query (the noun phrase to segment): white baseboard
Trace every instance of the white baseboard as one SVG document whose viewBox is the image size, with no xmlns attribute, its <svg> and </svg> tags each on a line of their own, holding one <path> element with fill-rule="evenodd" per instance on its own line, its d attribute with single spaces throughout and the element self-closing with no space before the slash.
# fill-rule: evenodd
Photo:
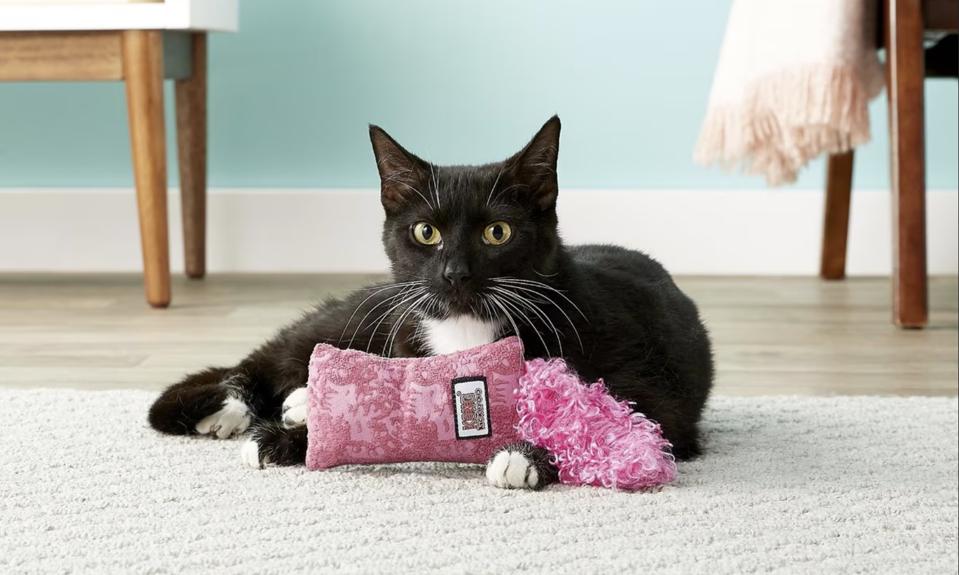
<svg viewBox="0 0 959 575">
<path fill-rule="evenodd" d="M 819 190 L 563 190 L 560 197 L 560 226 L 567 243 L 606 242 L 642 249 L 663 262 L 673 273 L 717 275 L 810 275 L 818 272 L 823 195 Z M 382 215 L 376 191 L 368 189 L 212 189 L 210 195 L 208 230 L 209 271 L 216 272 L 373 272 L 388 268 L 379 240 Z M 141 265 L 135 198 L 132 189 L 1 189 L 0 194 L 0 271 L 138 271 Z M 875 190 L 856 190 L 853 196 L 848 262 L 849 275 L 888 274 L 891 268 L 890 194 Z M 955 275 L 959 270 L 959 200 L 956 190 L 931 190 L 928 194 L 928 266 L 930 273 Z M 170 231 L 173 268 L 182 269 L 178 194 L 170 195 Z"/>
</svg>

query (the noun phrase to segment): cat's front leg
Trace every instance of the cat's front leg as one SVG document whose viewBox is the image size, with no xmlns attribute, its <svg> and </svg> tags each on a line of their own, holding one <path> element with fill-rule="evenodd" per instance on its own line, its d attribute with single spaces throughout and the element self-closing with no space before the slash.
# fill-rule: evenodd
<svg viewBox="0 0 959 575">
<path fill-rule="evenodd" d="M 281 422 L 266 422 L 255 425 L 250 433 L 250 437 L 241 448 L 241 458 L 246 465 L 256 468 L 262 468 L 268 465 L 304 465 L 307 446 L 306 412 L 308 396 L 306 387 L 298 387 L 288 394 L 282 405 Z"/>
<path fill-rule="evenodd" d="M 268 465 L 289 466 L 305 464 L 308 440 L 306 425 L 290 428 L 275 422 L 258 423 L 253 427 L 249 438 L 241 448 L 241 456 L 243 463 L 250 467 L 261 469 Z"/>
<path fill-rule="evenodd" d="M 542 448 L 537 447 L 528 442 L 518 442 L 501 447 L 491 458 L 487 464 L 486 477 L 490 484 L 498 488 L 511 489 L 523 489 L 538 490 L 549 484 L 558 481 L 558 470 L 551 462 L 549 452 Z"/>
<path fill-rule="evenodd" d="M 242 434 L 253 421 L 255 413 L 248 400 L 252 381 L 236 368 L 210 368 L 188 375 L 183 381 L 167 388 L 149 409 L 148 420 L 153 428 L 163 433 L 179 435 L 201 435 L 224 439 Z"/>
</svg>

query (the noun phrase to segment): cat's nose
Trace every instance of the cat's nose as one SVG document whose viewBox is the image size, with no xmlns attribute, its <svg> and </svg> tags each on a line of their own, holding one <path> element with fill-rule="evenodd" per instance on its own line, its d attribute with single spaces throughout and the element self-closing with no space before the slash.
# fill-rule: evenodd
<svg viewBox="0 0 959 575">
<path fill-rule="evenodd" d="M 443 276 L 449 283 L 455 287 L 463 284 L 471 279 L 471 274 L 468 266 L 460 262 L 450 262 L 445 265 Z"/>
</svg>

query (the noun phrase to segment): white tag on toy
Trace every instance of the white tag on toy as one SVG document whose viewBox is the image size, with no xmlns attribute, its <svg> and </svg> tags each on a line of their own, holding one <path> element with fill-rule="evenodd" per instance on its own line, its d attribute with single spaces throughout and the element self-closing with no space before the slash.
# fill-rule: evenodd
<svg viewBox="0 0 959 575">
<path fill-rule="evenodd" d="M 486 378 L 479 376 L 471 376 L 453 379 L 452 384 L 454 415 L 457 439 L 470 439 L 488 437 L 492 434 L 488 400 L 488 394 Z"/>
</svg>

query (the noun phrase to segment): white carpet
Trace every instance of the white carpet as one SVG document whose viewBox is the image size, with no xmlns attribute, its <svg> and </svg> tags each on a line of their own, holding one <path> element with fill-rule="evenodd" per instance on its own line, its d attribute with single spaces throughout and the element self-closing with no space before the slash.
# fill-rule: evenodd
<svg viewBox="0 0 959 575">
<path fill-rule="evenodd" d="M 296 571 L 517 573 L 780 572 L 956 573 L 957 561 L 957 399 L 835 398 L 715 398 L 706 418 L 709 453 L 697 461 L 680 465 L 679 481 L 658 493 L 626 494 L 595 488 L 554 487 L 539 493 L 500 491 L 486 485 L 477 467 L 432 465 L 357 468 L 318 472 L 290 469 L 251 470 L 240 465 L 239 442 L 160 437 L 145 426 L 145 412 L 153 395 L 142 392 L 1 391 L 0 409 L 0 572 L 174 572 L 291 573 Z"/>
</svg>

